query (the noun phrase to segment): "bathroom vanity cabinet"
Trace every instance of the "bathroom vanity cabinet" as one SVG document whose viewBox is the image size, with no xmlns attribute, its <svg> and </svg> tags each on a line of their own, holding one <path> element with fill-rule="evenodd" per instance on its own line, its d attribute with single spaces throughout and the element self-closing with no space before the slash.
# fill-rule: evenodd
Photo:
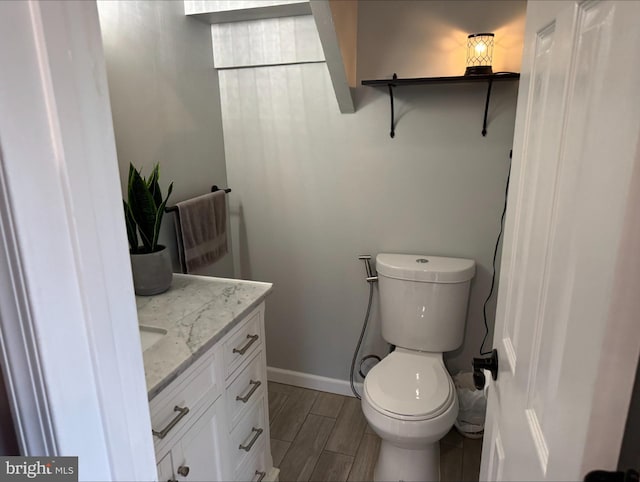
<svg viewBox="0 0 640 482">
<path fill-rule="evenodd" d="M 159 481 L 193 481 L 240 480 L 244 481 L 277 480 L 278 470 L 273 467 L 270 447 L 264 331 L 264 297 L 272 285 L 267 284 L 178 275 L 178 281 L 195 281 L 198 289 L 187 283 L 166 295 L 167 299 L 155 304 L 146 298 L 139 299 L 139 322 L 164 328 L 168 335 L 143 353 L 150 399 L 150 410 Z M 191 300 L 191 308 L 181 309 L 174 304 Z M 167 318 L 162 321 L 160 305 L 169 310 Z M 217 286 L 207 284 L 219 282 Z"/>
</svg>

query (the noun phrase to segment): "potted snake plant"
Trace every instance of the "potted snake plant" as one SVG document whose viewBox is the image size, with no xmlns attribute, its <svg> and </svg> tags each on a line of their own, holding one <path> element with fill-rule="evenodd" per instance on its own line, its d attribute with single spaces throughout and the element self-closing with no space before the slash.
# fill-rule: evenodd
<svg viewBox="0 0 640 482">
<path fill-rule="evenodd" d="M 173 182 L 168 186 L 167 196 L 163 199 L 159 184 L 159 164 L 155 165 L 148 179 L 144 178 L 134 166 L 130 164 L 128 180 L 128 201 L 123 201 L 127 233 L 129 244 L 135 292 L 139 295 L 152 295 L 161 293 L 169 289 L 172 281 L 172 272 L 171 261 L 168 250 L 165 246 L 158 244 L 158 238 L 161 224 L 167 201 L 172 191 Z"/>
</svg>

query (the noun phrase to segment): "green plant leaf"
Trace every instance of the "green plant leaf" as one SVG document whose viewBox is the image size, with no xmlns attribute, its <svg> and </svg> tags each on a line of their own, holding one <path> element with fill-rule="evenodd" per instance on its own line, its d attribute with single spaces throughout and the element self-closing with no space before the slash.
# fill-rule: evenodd
<svg viewBox="0 0 640 482">
<path fill-rule="evenodd" d="M 159 164 L 155 165 L 148 179 L 144 178 L 138 170 L 130 162 L 128 185 L 127 189 L 128 203 L 124 201 L 125 217 L 127 224 L 127 232 L 132 252 L 143 253 L 149 253 L 157 251 L 159 232 L 166 205 L 173 188 L 173 182 L 169 185 L 167 195 L 163 202 L 159 181 Z M 138 246 L 138 234 L 143 246 Z"/>
<path fill-rule="evenodd" d="M 151 252 L 153 248 L 154 229 L 156 220 L 157 208 L 152 195 L 146 183 L 140 174 L 141 173 L 134 168 L 130 170 L 129 189 L 128 193 L 129 199 L 129 206 L 134 220 L 137 225 L 144 248 L 147 252 Z"/>
<path fill-rule="evenodd" d="M 168 187 L 167 197 L 161 203 L 156 215 L 154 230 L 154 235 L 153 239 L 152 248 L 154 250 L 156 249 L 159 235 L 160 228 L 166 205 L 170 195 L 171 195 L 173 187 L 173 183 L 172 181 Z"/>
<path fill-rule="evenodd" d="M 134 176 L 136 170 L 132 163 L 130 163 L 129 170 L 128 181 L 127 194 L 130 199 L 130 194 L 131 194 Z"/>
<path fill-rule="evenodd" d="M 159 185 L 159 163 L 156 163 L 149 178 L 146 182 L 149 189 L 153 197 L 155 204 L 157 208 L 161 205 L 162 201 L 162 197 L 161 192 Z"/>
<path fill-rule="evenodd" d="M 136 224 L 132 214 L 129 206 L 126 201 L 123 200 L 123 203 L 125 218 L 127 234 L 131 252 L 135 254 L 138 249 L 138 240 L 136 228 Z"/>
</svg>

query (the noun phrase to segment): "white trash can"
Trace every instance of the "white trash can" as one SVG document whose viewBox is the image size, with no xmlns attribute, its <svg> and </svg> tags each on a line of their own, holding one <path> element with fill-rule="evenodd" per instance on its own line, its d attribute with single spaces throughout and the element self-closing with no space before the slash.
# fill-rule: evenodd
<svg viewBox="0 0 640 482">
<path fill-rule="evenodd" d="M 452 378 L 456 387 L 459 403 L 459 413 L 454 425 L 459 432 L 467 438 L 478 439 L 483 437 L 486 408 L 486 397 L 483 390 L 476 390 L 471 372 L 460 372 Z"/>
</svg>

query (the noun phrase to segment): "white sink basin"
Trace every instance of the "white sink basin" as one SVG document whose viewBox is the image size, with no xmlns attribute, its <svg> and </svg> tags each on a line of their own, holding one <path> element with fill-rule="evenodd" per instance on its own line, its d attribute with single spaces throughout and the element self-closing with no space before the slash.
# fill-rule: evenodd
<svg viewBox="0 0 640 482">
<path fill-rule="evenodd" d="M 139 328 L 141 339 L 142 350 L 145 351 L 154 345 L 159 341 L 167 334 L 167 330 L 162 328 L 146 325 L 139 325 Z"/>
</svg>

